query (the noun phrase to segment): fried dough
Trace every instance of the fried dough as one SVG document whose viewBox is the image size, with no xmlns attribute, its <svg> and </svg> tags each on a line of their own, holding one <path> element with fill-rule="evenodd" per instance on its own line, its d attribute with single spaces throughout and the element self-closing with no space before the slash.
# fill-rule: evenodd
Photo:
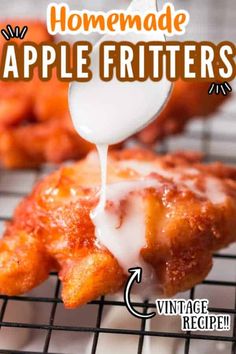
<svg viewBox="0 0 236 354">
<path fill-rule="evenodd" d="M 109 154 L 108 171 L 108 186 L 129 181 L 154 180 L 156 185 L 126 192 L 118 203 L 115 212 L 122 216 L 120 220 L 121 225 L 129 216 L 124 207 L 137 194 L 142 201 L 145 214 L 145 246 L 140 249 L 140 254 L 144 262 L 150 265 L 156 274 L 156 281 L 165 296 L 170 296 L 190 288 L 204 279 L 212 267 L 212 253 L 235 241 L 236 217 L 236 169 L 219 163 L 203 164 L 198 154 L 190 153 L 179 153 L 160 156 L 145 150 L 123 150 Z M 31 194 L 20 203 L 0 242 L 0 293 L 8 295 L 21 294 L 33 288 L 46 279 L 51 270 L 56 269 L 62 282 L 62 298 L 66 308 L 74 308 L 107 293 L 112 293 L 122 288 L 127 278 L 127 270 L 123 269 L 114 255 L 96 238 L 94 225 L 89 215 L 99 201 L 100 171 L 97 155 L 93 152 L 85 159 L 77 163 L 61 168 L 38 183 Z M 108 198 L 106 207 L 107 213 L 114 212 L 113 204 Z M 131 233 L 130 236 L 135 243 L 135 234 Z"/>
</svg>

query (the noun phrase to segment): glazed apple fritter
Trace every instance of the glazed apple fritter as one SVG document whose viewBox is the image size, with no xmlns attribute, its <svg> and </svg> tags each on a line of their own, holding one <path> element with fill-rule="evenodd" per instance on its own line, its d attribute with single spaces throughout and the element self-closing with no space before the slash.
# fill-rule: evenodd
<svg viewBox="0 0 236 354">
<path fill-rule="evenodd" d="M 143 203 L 145 216 L 145 233 L 146 245 L 139 251 L 143 261 L 152 266 L 156 274 L 156 281 L 167 297 L 190 288 L 204 279 L 212 267 L 212 253 L 236 240 L 236 168 L 226 166 L 220 163 L 202 164 L 200 155 L 192 153 L 179 153 L 160 156 L 145 150 L 124 150 L 117 152 L 112 152 L 109 157 L 108 170 L 108 185 L 112 186 L 129 181 L 152 180 L 156 182 L 155 186 L 131 190 L 124 193 L 115 208 L 111 200 L 107 199 L 106 208 L 107 213 L 117 213 L 120 218 L 120 227 L 129 217 L 128 204 L 131 197 L 138 196 Z M 31 194 L 19 204 L 0 242 L 0 293 L 8 295 L 20 294 L 28 291 L 45 280 L 53 269 L 57 270 L 62 283 L 62 297 L 66 308 L 73 308 L 105 294 L 115 292 L 122 287 L 127 277 L 127 270 L 122 269 L 115 256 L 95 238 L 95 229 L 90 217 L 90 213 L 98 203 L 100 184 L 100 170 L 97 156 L 94 151 L 83 161 L 61 168 L 38 183 Z M 135 234 L 130 233 L 130 237 L 135 241 Z"/>
<path fill-rule="evenodd" d="M 32 82 L 0 82 L 0 161 L 3 166 L 9 168 L 19 168 L 36 167 L 46 162 L 58 163 L 70 159 L 78 159 L 85 156 L 93 147 L 86 142 L 75 132 L 69 115 L 67 98 L 68 90 L 68 83 L 58 81 L 54 70 L 52 79 L 46 82 L 40 82 L 36 71 Z M 181 132 L 188 121 L 192 118 L 198 116 L 207 116 L 218 108 L 225 99 L 222 95 L 209 96 L 207 92 L 210 83 L 191 83 L 179 81 L 174 84 L 174 88 L 170 99 L 161 115 L 149 126 L 137 135 L 137 139 L 147 144 L 151 144 L 161 140 L 167 136 Z M 13 27 L 14 23 L 22 28 L 26 23 L 29 28 L 24 40 L 38 43 L 44 41 L 53 41 L 52 37 L 48 34 L 45 24 L 39 21 L 28 20 L 14 21 L 10 20 L 0 24 L 3 29 L 9 21 Z M 5 42 L 4 37 L 0 37 L 0 53 Z"/>
</svg>

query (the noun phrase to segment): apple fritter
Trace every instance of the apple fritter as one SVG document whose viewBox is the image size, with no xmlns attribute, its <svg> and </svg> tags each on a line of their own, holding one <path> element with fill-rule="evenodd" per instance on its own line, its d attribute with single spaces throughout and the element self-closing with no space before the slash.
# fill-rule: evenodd
<svg viewBox="0 0 236 354">
<path fill-rule="evenodd" d="M 50 81 L 42 82 L 39 78 L 36 68 L 32 80 L 28 82 L 19 81 L 15 82 L 0 82 L 0 163 L 7 168 L 19 168 L 36 167 L 46 162 L 58 163 L 66 160 L 84 157 L 93 147 L 83 140 L 75 131 L 69 116 L 67 99 L 68 89 L 68 83 L 62 82 L 57 79 L 56 72 L 54 69 Z M 3 29 L 9 22 L 14 28 L 14 23 L 21 28 L 25 25 L 29 26 L 24 41 L 31 41 L 38 43 L 45 41 L 49 42 L 53 42 L 53 38 L 48 34 L 45 23 L 38 21 L 28 20 L 12 21 L 1 23 Z M 0 54 L 6 41 L 1 35 L 0 42 Z M 14 39 L 18 43 L 20 40 Z"/>
<path fill-rule="evenodd" d="M 108 161 L 108 188 L 130 184 L 129 190 L 125 187 L 121 197 L 114 207 L 114 201 L 107 199 L 106 212 L 118 214 L 120 222 L 118 228 L 130 217 L 127 207 L 131 199 L 138 197 L 143 206 L 145 223 L 144 232 L 145 245 L 140 249 L 140 256 L 145 264 L 149 265 L 155 273 L 155 281 L 165 296 L 171 296 L 181 291 L 185 291 L 203 280 L 211 269 L 213 252 L 235 241 L 236 217 L 236 168 L 226 166 L 220 163 L 202 164 L 200 155 L 193 153 L 179 153 L 160 156 L 146 150 L 123 150 L 110 153 Z M 93 151 L 82 161 L 61 168 L 47 177 L 36 185 L 31 194 L 20 203 L 0 242 L 0 294 L 13 295 L 24 293 L 45 280 L 51 270 L 56 269 L 62 282 L 62 297 L 66 308 L 73 308 L 105 294 L 115 292 L 123 286 L 127 278 L 127 272 L 112 253 L 96 238 L 94 225 L 89 214 L 98 204 L 100 185 L 100 169 L 97 155 Z M 138 181 L 150 181 L 154 182 L 139 189 L 131 187 Z M 137 242 L 135 232 L 130 232 L 133 242 Z M 120 246 L 124 246 L 121 233 Z"/>
</svg>

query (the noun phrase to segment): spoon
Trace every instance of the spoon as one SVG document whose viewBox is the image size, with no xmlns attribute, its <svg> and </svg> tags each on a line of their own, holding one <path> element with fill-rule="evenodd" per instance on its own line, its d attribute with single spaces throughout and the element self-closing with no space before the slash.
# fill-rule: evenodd
<svg viewBox="0 0 236 354">
<path fill-rule="evenodd" d="M 111 81 L 107 82 L 102 81 L 99 76 L 99 47 L 101 42 L 106 41 L 128 41 L 134 43 L 141 41 L 165 41 L 165 35 L 160 31 L 148 33 L 131 33 L 111 35 L 104 35 L 100 41 L 95 46 L 91 55 L 91 70 L 93 74 L 92 80 L 88 82 L 82 83 L 75 82 L 71 83 L 69 90 L 69 106 L 72 120 L 76 130 L 85 140 L 98 145 L 108 145 L 118 143 L 139 131 L 157 117 L 167 100 L 171 90 L 171 83 L 164 77 L 158 82 L 154 82 L 149 79 L 143 82 L 120 82 L 114 77 Z M 128 8 L 128 11 L 138 11 L 142 13 L 156 10 L 156 4 L 155 0 L 133 0 Z"/>
</svg>

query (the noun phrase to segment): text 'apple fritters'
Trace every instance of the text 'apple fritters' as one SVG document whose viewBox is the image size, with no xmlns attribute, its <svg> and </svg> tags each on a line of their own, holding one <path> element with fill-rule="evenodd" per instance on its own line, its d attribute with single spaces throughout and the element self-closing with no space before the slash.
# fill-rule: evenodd
<svg viewBox="0 0 236 354">
<path fill-rule="evenodd" d="M 68 110 L 68 83 L 59 81 L 54 69 L 51 80 L 44 82 L 40 81 L 35 69 L 33 81 L 25 82 L 20 81 L 14 82 L 0 82 L 0 162 L 4 167 L 11 168 L 34 167 L 47 162 L 59 163 L 69 159 L 77 159 L 85 156 L 92 148 L 91 144 L 87 143 L 76 133 L 72 124 Z M 174 88 L 169 101 L 161 114 L 153 123 L 138 134 L 137 139 L 147 144 L 151 144 L 161 140 L 169 135 L 181 132 L 188 121 L 197 116 L 207 116 L 218 108 L 221 103 L 225 101 L 225 97 L 221 95 L 208 96 L 209 83 L 190 83 L 179 80 L 174 84 Z M 46 26 L 43 22 L 30 20 L 9 20 L 1 23 L 1 28 L 5 28 L 8 23 L 22 27 L 27 24 L 28 30 L 24 40 L 38 43 L 46 41 L 53 43 L 54 39 L 48 34 Z M 3 46 L 7 42 L 0 36 L 0 53 L 1 55 Z M 19 40 L 14 39 L 18 44 Z M 93 96 L 90 101 L 93 102 Z"/>
</svg>

